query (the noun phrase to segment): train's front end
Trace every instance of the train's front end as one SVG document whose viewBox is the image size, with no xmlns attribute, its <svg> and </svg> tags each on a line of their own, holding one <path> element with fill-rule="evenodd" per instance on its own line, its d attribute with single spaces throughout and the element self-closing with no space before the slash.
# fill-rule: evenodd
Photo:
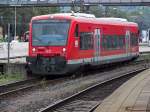
<svg viewBox="0 0 150 112">
<path fill-rule="evenodd" d="M 67 72 L 66 61 L 66 53 L 68 36 L 69 34 L 70 20 L 60 18 L 56 18 L 52 16 L 40 16 L 32 18 L 30 25 L 30 29 L 29 48 L 29 55 L 26 60 L 27 60 L 27 70 L 28 72 L 32 72 L 33 74 L 46 75 L 51 75 L 55 74 L 56 75 L 63 74 Z"/>
</svg>

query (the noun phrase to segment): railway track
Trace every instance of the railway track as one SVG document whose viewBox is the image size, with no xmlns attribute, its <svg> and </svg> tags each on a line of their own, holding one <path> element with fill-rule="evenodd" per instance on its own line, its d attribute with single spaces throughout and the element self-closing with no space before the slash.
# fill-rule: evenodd
<svg viewBox="0 0 150 112">
<path fill-rule="evenodd" d="M 97 84 L 91 86 L 75 94 L 64 99 L 58 101 L 52 104 L 47 106 L 47 107 L 40 110 L 39 112 L 92 112 L 100 103 L 100 102 L 97 97 L 100 97 L 100 93 L 99 95 L 98 93 L 103 90 L 99 89 L 103 87 L 106 88 L 103 86 L 105 86 L 113 82 L 117 82 L 115 81 L 120 80 L 123 78 L 129 77 L 148 68 L 149 67 L 143 66 L 142 68 L 138 68 L 134 70 L 129 72 L 129 70 L 127 73 L 121 74 L 120 75 L 104 81 Z"/>
<path fill-rule="evenodd" d="M 61 87 L 61 89 L 64 88 L 69 84 L 68 81 L 73 80 L 80 79 L 84 78 L 87 80 L 89 79 L 85 78 L 89 76 L 85 76 L 83 77 L 75 77 L 75 79 L 70 77 L 64 77 L 51 80 L 44 80 L 44 84 L 43 84 L 41 83 L 41 78 L 40 80 L 36 82 L 32 81 L 28 81 L 30 82 L 26 84 L 18 84 L 20 83 L 14 85 L 14 88 L 11 84 L 10 90 L 8 85 L 4 90 L 3 86 L 0 90 L 2 90 L 0 94 L 0 100 L 4 102 L 0 107 L 3 107 L 4 112 L 5 112 L 5 108 L 9 110 L 7 107 L 8 106 L 12 104 L 10 103 L 8 103 L 12 101 L 12 99 L 19 99 L 17 98 L 22 97 L 22 100 L 25 101 L 26 97 L 23 96 L 26 95 L 27 95 L 33 92 L 37 93 L 36 92 L 36 89 L 38 93 L 43 91 L 43 90 L 48 92 L 49 93 L 53 92 L 55 87 L 56 91 L 57 91 L 57 88 Z M 77 100 L 70 104 L 72 104 L 72 105 L 76 104 L 80 104 L 77 102 L 82 102 L 83 106 L 91 107 L 91 108 L 95 106 L 100 102 L 96 101 L 89 101 L 88 103 L 83 100 L 82 101 L 78 100 Z M 113 70 L 119 68 L 117 67 L 113 67 L 112 69 L 108 69 L 107 72 L 109 73 L 102 72 L 98 72 L 94 73 L 92 72 L 87 74 L 91 77 L 93 77 L 94 74 L 101 74 L 101 75 L 96 75 L 100 77 L 102 76 L 102 78 L 107 74 L 106 76 L 108 76 L 108 74 L 112 73 Z M 55 102 L 55 104 L 61 100 L 57 99 L 55 100 L 55 97 L 49 96 L 49 98 L 45 97 L 48 99 L 50 99 L 49 102 L 49 103 L 41 105 L 36 107 L 37 110 L 38 108 L 38 112 L 43 106 L 44 108 L 47 104 L 51 104 L 54 105 L 53 103 Z M 143 69 L 148 67 L 149 66 L 145 64 L 145 61 L 139 59 L 138 64 L 134 64 L 135 66 L 139 65 L 139 68 L 143 67 Z M 66 95 L 65 99 L 66 97 L 71 95 L 73 94 L 66 94 L 65 92 L 62 94 Z M 40 97 L 42 97 L 45 95 L 41 94 Z M 62 83 L 66 84 L 62 86 L 61 85 Z M 56 86 L 52 89 L 49 89 L 53 87 L 54 86 Z M 24 109 L 29 107 L 23 107 Z M 127 68 L 123 66 L 122 66 L 120 67 Z M 120 70 L 121 69 L 118 69 L 118 73 Z M 131 67 L 126 66 L 128 67 L 127 69 Z M 45 100 L 41 101 L 44 102 L 45 102 Z M 31 110 L 34 111 L 35 111 L 35 109 Z M 84 85 L 80 85 L 81 87 Z M 62 112 L 66 112 L 68 111 L 64 111 Z M 76 83 L 74 86 L 77 85 Z M 61 99 L 65 98 L 63 97 L 64 98 L 59 98 Z M 6 106 L 2 105 L 5 104 Z M 90 75 L 91 73 L 92 75 L 92 76 Z M 43 86 L 43 85 L 44 85 L 44 89 Z M 7 102 L 6 104 L 4 103 Z M 26 109 L 29 110 L 31 109 Z M 21 110 L 16 110 L 19 111 Z M 37 105 L 36 103 L 35 105 Z M 63 110 L 62 108 L 61 110 Z M 51 112 L 51 110 L 49 111 Z M 32 82 L 34 83 L 31 83 Z M 15 86 L 16 85 L 18 86 Z M 38 100 L 38 97 L 37 98 Z M 86 109 L 87 111 L 87 108 Z"/>
<path fill-rule="evenodd" d="M 0 86 L 0 98 L 2 96 L 11 94 L 16 92 L 19 91 L 34 87 L 35 86 L 39 83 L 41 79 L 39 78 L 30 78 L 32 79 L 28 79 L 20 81 L 19 81 L 12 83 L 1 85 Z"/>
<path fill-rule="evenodd" d="M 40 77 L 38 78 L 34 78 L 21 81 L 19 81 L 17 82 L 4 85 L 0 85 L 0 99 L 11 97 L 12 97 L 12 95 L 20 94 L 21 93 L 25 94 L 27 91 L 31 91 L 38 88 L 44 88 L 48 85 L 50 85 L 48 84 L 54 85 L 58 83 L 66 80 L 66 81 L 70 79 L 70 77 L 66 78 L 64 77 L 54 78 L 46 80 L 45 78 L 40 78 Z"/>
<path fill-rule="evenodd" d="M 41 85 L 42 79 L 40 78 L 31 78 L 33 79 L 22 80 L 24 81 L 19 81 L 17 82 L 4 85 L 0 85 L 0 97 L 3 96 L 11 94 L 17 92 L 24 90 L 31 89 L 34 87 L 42 85 L 42 83 Z M 60 79 L 55 79 L 55 80 L 47 81 L 44 83 L 50 83 L 59 81 Z M 138 64 L 142 62 L 145 62 L 145 60 L 140 60 L 136 61 L 133 65 L 135 65 L 135 63 Z M 63 79 L 61 79 L 61 80 L 65 80 Z"/>
</svg>

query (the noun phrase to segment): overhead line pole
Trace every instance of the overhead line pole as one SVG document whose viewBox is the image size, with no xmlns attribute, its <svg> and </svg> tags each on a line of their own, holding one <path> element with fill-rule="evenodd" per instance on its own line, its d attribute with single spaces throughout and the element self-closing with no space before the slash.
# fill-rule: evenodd
<svg viewBox="0 0 150 112">
<path fill-rule="evenodd" d="M 16 29 L 17 25 L 16 24 L 17 21 L 16 18 L 17 20 L 16 15 L 16 5 L 15 7 L 15 33 L 14 37 L 16 38 Z"/>
<path fill-rule="evenodd" d="M 81 13 L 84 12 L 84 0 L 80 0 L 80 11 Z"/>
<path fill-rule="evenodd" d="M 7 31 L 8 29 L 7 34 L 8 32 L 7 39 L 8 43 L 7 44 L 8 56 L 8 65 L 9 67 L 10 59 L 10 24 L 8 22 L 8 27 Z"/>
</svg>

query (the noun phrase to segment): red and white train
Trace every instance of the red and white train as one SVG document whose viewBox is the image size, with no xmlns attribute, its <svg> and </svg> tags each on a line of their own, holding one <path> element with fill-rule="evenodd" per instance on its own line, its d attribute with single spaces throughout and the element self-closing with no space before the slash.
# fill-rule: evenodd
<svg viewBox="0 0 150 112">
<path fill-rule="evenodd" d="M 76 71 L 79 68 L 86 65 L 95 66 L 100 65 L 129 60 L 138 57 L 139 53 L 139 44 L 138 46 L 139 32 L 138 26 L 136 23 L 125 21 L 124 19 L 114 18 L 96 18 L 92 15 L 84 14 L 79 14 L 76 13 L 72 14 L 56 14 L 44 15 L 33 17 L 30 24 L 29 49 L 29 55 L 27 58 L 28 67 L 28 71 L 29 71 L 35 74 L 50 75 L 58 75 Z"/>
</svg>

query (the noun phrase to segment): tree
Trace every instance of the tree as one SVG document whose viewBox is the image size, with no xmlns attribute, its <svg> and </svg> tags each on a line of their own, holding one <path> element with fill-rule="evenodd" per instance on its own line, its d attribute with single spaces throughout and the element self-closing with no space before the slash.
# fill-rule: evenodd
<svg viewBox="0 0 150 112">
<path fill-rule="evenodd" d="M 30 21 L 33 16 L 48 14 L 53 13 L 59 12 L 59 8 L 57 7 L 20 7 L 22 8 L 18 8 L 16 9 L 17 13 L 17 18 L 16 16 L 17 22 L 17 35 L 21 36 L 25 32 L 28 30 L 29 30 L 29 26 L 28 26 Z M 0 8 L 0 26 L 4 27 L 3 28 L 3 32 L 4 30 L 3 34 L 4 36 L 7 32 L 7 24 L 10 23 L 11 25 L 11 34 L 13 37 L 14 33 L 14 29 L 15 15 L 15 11 L 14 13 L 15 9 L 13 8 Z"/>
<path fill-rule="evenodd" d="M 90 13 L 95 15 L 96 17 L 100 17 L 104 16 L 104 15 L 103 11 L 104 13 L 103 9 L 104 10 L 102 6 L 91 6 L 89 10 L 90 10 Z"/>
</svg>

